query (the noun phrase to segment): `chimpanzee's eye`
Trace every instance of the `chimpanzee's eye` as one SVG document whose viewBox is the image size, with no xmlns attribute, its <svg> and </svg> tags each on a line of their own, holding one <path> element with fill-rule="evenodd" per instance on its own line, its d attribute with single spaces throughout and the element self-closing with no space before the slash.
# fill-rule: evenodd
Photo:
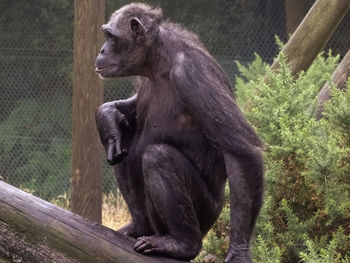
<svg viewBox="0 0 350 263">
<path fill-rule="evenodd" d="M 109 39 L 114 40 L 112 41 L 117 42 L 119 38 L 111 33 L 112 32 L 107 31 L 106 30 L 105 35 L 106 40 Z"/>
</svg>

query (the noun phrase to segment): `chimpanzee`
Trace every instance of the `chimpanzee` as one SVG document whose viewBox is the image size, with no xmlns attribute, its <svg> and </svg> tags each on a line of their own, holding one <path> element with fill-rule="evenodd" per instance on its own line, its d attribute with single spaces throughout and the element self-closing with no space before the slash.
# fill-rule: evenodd
<svg viewBox="0 0 350 263">
<path fill-rule="evenodd" d="M 137 238 L 134 250 L 147 254 L 153 253 L 181 259 L 192 259 L 200 252 L 202 240 L 217 219 L 223 206 L 225 183 L 228 177 L 230 187 L 231 225 L 229 251 L 225 262 L 252 262 L 250 254 L 250 240 L 253 228 L 262 203 L 263 183 L 263 164 L 261 154 L 262 142 L 245 118 L 236 103 L 228 77 L 220 66 L 202 45 L 197 36 L 180 26 L 164 19 L 161 9 L 138 3 L 133 3 L 125 6 L 113 13 L 108 23 L 101 27 L 106 39 L 96 60 L 96 71 L 102 78 L 107 78 L 137 75 L 139 79 L 137 94 L 128 99 L 105 103 L 96 111 L 96 120 L 102 143 L 105 147 L 108 162 L 114 166 L 119 187 L 132 215 L 132 222 L 119 230 L 118 232 Z"/>
</svg>

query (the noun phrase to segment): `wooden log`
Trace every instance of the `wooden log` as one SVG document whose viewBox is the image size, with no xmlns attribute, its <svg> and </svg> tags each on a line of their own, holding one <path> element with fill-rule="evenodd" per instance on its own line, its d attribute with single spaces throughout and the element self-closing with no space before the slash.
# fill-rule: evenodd
<svg viewBox="0 0 350 263">
<path fill-rule="evenodd" d="M 167 263 L 186 262 L 162 257 L 141 255 L 132 249 L 136 239 L 129 238 L 114 231 L 66 210 L 49 203 L 43 200 L 0 181 L 0 262 L 4 258 L 14 262 L 38 262 L 42 263 L 49 262 L 82 262 L 86 263 L 90 262 L 97 263 L 103 262 L 154 263 Z"/>
<path fill-rule="evenodd" d="M 92 220 L 101 223 L 102 215 L 102 161 L 103 153 L 97 130 L 95 123 L 95 111 L 103 102 L 103 92 L 102 81 L 95 72 L 95 59 L 99 51 L 103 41 L 103 35 L 100 31 L 100 27 L 104 22 L 105 14 L 104 10 L 105 4 L 105 0 L 75 0 L 74 11 L 74 69 L 73 92 L 72 136 L 72 172 L 71 195 L 71 207 L 73 212 Z"/>
<path fill-rule="evenodd" d="M 30 263 L 39 262 L 37 263 L 56 262 L 64 263 L 79 262 L 69 258 L 55 250 L 48 247 L 44 245 L 32 244 L 23 234 L 19 232 L 15 232 L 10 226 L 0 221 L 0 262 L 32 262 Z"/>
<path fill-rule="evenodd" d="M 339 89 L 345 89 L 346 87 L 346 83 L 348 79 L 350 76 L 350 50 L 349 50 L 342 60 L 333 73 L 331 77 L 331 82 Z M 318 92 L 317 99 L 318 99 L 316 111 L 316 119 L 321 120 L 324 107 L 323 108 L 324 103 L 330 99 L 331 97 L 331 87 L 330 83 L 327 82 L 323 87 L 319 93 Z"/>
<path fill-rule="evenodd" d="M 306 71 L 309 67 L 315 58 L 324 47 L 343 18 L 350 8 L 350 0 L 317 0 L 307 14 L 284 47 L 282 53 L 286 55 L 289 66 L 293 76 L 297 75 L 301 70 Z M 279 68 L 279 62 L 277 58 L 271 67 L 272 71 Z M 269 81 L 266 77 L 264 81 L 268 82 Z"/>
</svg>

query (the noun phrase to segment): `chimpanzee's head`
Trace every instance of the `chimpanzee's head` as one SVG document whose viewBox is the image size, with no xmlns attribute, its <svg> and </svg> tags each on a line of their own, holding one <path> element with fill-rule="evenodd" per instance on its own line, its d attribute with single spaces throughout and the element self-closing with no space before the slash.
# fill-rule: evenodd
<svg viewBox="0 0 350 263">
<path fill-rule="evenodd" d="M 162 13 L 161 9 L 156 9 L 144 4 L 134 3 L 125 6 L 113 13 L 108 23 L 101 26 L 105 36 L 105 41 L 95 62 L 96 72 L 105 78 L 110 78 L 122 76 L 139 75 L 143 75 L 147 54 L 159 32 L 159 28 L 162 18 Z"/>
</svg>

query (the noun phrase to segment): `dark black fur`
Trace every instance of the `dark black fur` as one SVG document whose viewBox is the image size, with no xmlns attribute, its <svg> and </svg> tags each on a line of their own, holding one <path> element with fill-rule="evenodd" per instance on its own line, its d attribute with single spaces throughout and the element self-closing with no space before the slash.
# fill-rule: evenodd
<svg viewBox="0 0 350 263">
<path fill-rule="evenodd" d="M 215 222 L 223 206 L 225 181 L 229 178 L 231 209 L 231 222 L 230 245 L 226 262 L 251 262 L 249 247 L 251 234 L 262 203 L 263 181 L 263 166 L 260 147 L 262 143 L 236 104 L 228 78 L 222 69 L 203 46 L 195 35 L 179 26 L 163 20 L 161 10 L 142 4 L 130 4 L 116 11 L 107 24 L 101 27 L 107 38 L 96 61 L 96 71 L 103 77 L 115 77 L 135 75 L 141 76 L 137 94 L 128 100 L 122 100 L 103 104 L 96 113 L 96 119 L 102 142 L 105 147 L 109 163 L 115 166 L 118 184 L 132 214 L 132 222 L 118 231 L 122 233 L 138 238 L 135 250 L 144 253 L 157 253 L 172 257 L 186 259 L 194 258 L 200 251 L 203 238 Z"/>
</svg>

